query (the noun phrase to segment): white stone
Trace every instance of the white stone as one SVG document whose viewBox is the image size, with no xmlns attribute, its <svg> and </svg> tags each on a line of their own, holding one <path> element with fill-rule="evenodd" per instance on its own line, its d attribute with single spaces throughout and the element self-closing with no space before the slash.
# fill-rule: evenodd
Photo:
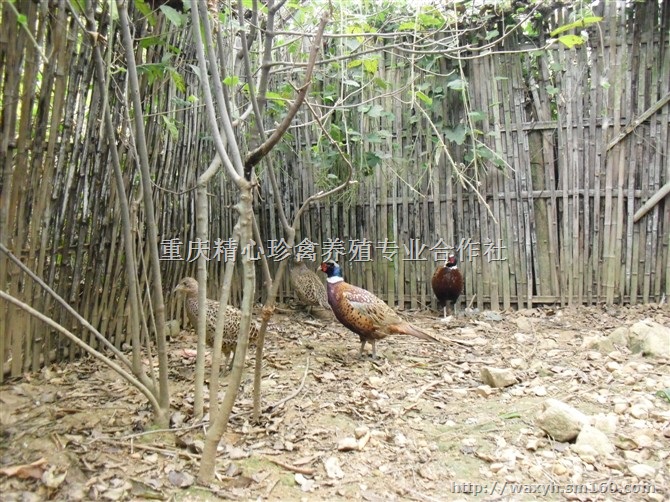
<svg viewBox="0 0 670 502">
<path fill-rule="evenodd" d="M 543 410 L 537 415 L 536 419 L 537 425 L 549 435 L 558 441 L 564 442 L 573 440 L 588 422 L 588 416 L 584 414 L 575 408 L 565 403 L 555 399 L 546 399 Z"/>
<path fill-rule="evenodd" d="M 639 478 L 649 478 L 653 477 L 656 472 L 656 469 L 646 464 L 635 464 L 631 466 L 630 465 L 629 469 L 632 474 Z"/>
</svg>

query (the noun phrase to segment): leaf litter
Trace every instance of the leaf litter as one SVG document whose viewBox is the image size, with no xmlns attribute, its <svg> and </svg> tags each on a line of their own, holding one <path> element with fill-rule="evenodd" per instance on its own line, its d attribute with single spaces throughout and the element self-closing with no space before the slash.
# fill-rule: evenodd
<svg viewBox="0 0 670 502">
<path fill-rule="evenodd" d="M 393 335 L 379 343 L 380 360 L 358 359 L 358 338 L 335 322 L 316 320 L 302 314 L 275 316 L 268 336 L 263 376 L 263 417 L 259 424 L 251 423 L 253 353 L 249 356 L 239 398 L 218 452 L 216 479 L 210 486 L 200 487 L 196 481 L 206 425 L 193 420 L 194 359 L 186 356 L 194 346 L 193 334 L 185 331 L 171 341 L 169 357 L 173 413 L 170 431 L 151 430 L 151 411 L 142 396 L 112 371 L 89 358 L 50 368 L 0 387 L 0 423 L 3 440 L 0 449 L 0 489 L 4 500 L 211 500 L 228 499 L 313 500 L 353 498 L 359 500 L 465 500 L 476 494 L 483 500 L 536 500 L 541 489 L 547 500 L 666 500 L 670 495 L 670 360 L 666 357 L 644 357 L 621 344 L 598 346 L 604 336 L 645 319 L 670 326 L 668 306 L 641 305 L 626 307 L 541 308 L 516 312 L 459 314 L 446 323 L 430 313 L 406 313 L 414 324 L 437 335 L 442 343 L 434 344 Z M 544 430 L 539 416 L 552 416 L 552 405 L 560 416 L 590 422 L 576 428 L 577 437 L 560 443 Z M 561 494 L 554 490 L 571 485 L 582 487 L 583 493 Z M 502 384 L 493 375 L 503 374 Z"/>
</svg>

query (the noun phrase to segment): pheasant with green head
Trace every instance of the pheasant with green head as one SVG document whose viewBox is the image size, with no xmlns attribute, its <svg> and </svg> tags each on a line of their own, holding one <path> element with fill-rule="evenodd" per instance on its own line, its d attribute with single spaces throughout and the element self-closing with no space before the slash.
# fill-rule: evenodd
<svg viewBox="0 0 670 502">
<path fill-rule="evenodd" d="M 364 347 L 367 342 L 372 343 L 372 357 L 376 359 L 376 341 L 384 338 L 391 334 L 400 334 L 411 335 L 424 340 L 438 342 L 434 337 L 416 328 L 404 320 L 390 307 L 383 301 L 367 290 L 346 283 L 343 278 L 341 269 L 337 263 L 331 262 L 323 262 L 320 269 L 327 274 L 327 293 L 328 301 L 337 319 L 347 328 L 360 336 L 361 345 L 359 354 L 362 358 Z"/>
</svg>

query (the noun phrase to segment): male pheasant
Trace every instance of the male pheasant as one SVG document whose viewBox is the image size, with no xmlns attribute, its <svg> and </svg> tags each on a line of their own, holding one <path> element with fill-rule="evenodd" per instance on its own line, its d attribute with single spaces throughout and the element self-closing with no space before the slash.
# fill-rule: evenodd
<svg viewBox="0 0 670 502">
<path fill-rule="evenodd" d="M 241 318 L 241 311 L 234 307 L 228 305 L 226 309 L 222 341 L 222 352 L 226 357 L 226 362 L 224 367 L 228 366 L 229 360 L 232 364 L 231 356 L 234 352 L 236 347 Z M 186 309 L 190 323 L 195 328 L 197 325 L 199 307 L 198 300 L 198 283 L 194 278 L 186 277 L 175 287 L 174 292 L 184 294 Z M 206 299 L 206 342 L 209 347 L 213 346 L 215 332 L 215 328 L 220 305 L 218 301 Z M 258 328 L 252 320 L 249 337 L 250 341 L 256 338 L 258 334 Z"/>
<path fill-rule="evenodd" d="M 463 277 L 458 267 L 456 258 L 454 254 L 450 253 L 444 265 L 438 267 L 435 271 L 431 282 L 434 293 L 438 300 L 438 305 L 443 307 L 443 314 L 446 319 L 448 306 L 454 307 L 456 302 L 462 291 L 463 287 Z"/>
<path fill-rule="evenodd" d="M 290 276 L 291 285 L 297 295 L 300 302 L 308 307 L 310 313 L 313 306 L 320 306 L 330 311 L 327 297 L 326 288 L 319 278 L 316 273 L 309 269 L 302 260 L 295 258 L 291 267 Z"/>
<path fill-rule="evenodd" d="M 372 346 L 372 357 L 376 359 L 376 341 L 384 338 L 391 334 L 400 334 L 411 335 L 424 340 L 438 342 L 435 338 L 425 332 L 421 331 L 402 319 L 396 312 L 383 301 L 368 291 L 344 282 L 341 269 L 337 263 L 331 262 L 323 262 L 320 269 L 327 274 L 327 287 L 328 301 L 337 319 L 347 328 L 359 335 L 361 343 L 359 354 L 362 358 L 365 345 L 369 341 Z"/>
</svg>

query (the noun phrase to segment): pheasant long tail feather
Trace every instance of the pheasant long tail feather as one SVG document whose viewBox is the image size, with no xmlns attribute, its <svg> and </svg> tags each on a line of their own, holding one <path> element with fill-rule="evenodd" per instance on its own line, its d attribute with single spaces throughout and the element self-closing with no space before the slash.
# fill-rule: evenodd
<svg viewBox="0 0 670 502">
<path fill-rule="evenodd" d="M 427 333 L 416 328 L 408 323 L 404 323 L 400 324 L 397 324 L 390 327 L 390 331 L 394 333 L 411 335 L 424 340 L 434 342 L 438 342 L 438 340 L 432 336 Z"/>
</svg>

